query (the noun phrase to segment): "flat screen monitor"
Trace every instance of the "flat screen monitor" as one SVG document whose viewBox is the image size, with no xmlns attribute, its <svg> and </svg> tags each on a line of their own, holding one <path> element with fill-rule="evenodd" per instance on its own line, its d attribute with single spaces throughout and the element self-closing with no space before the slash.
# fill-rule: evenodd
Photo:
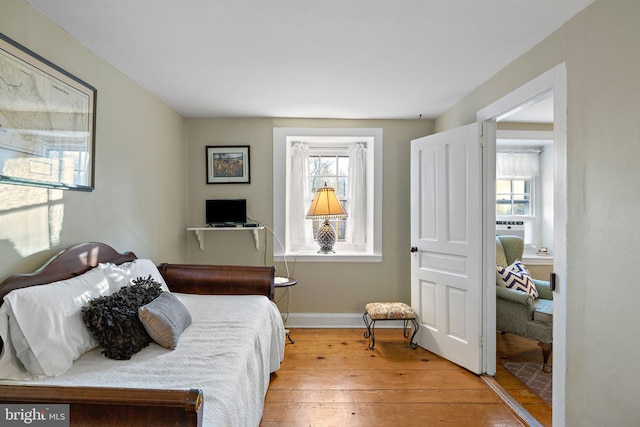
<svg viewBox="0 0 640 427">
<path fill-rule="evenodd" d="M 205 217 L 207 225 L 218 224 L 242 224 L 246 222 L 246 199 L 213 199 L 205 201 Z"/>
</svg>

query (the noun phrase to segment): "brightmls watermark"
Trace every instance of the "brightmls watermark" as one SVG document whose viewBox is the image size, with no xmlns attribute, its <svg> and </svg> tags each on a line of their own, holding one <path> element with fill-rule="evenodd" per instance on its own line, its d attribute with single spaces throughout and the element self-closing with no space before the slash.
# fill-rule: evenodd
<svg viewBox="0 0 640 427">
<path fill-rule="evenodd" d="M 69 427 L 70 407 L 68 404 L 24 404 L 0 404 L 0 426 L 19 426 L 58 427 Z"/>
</svg>

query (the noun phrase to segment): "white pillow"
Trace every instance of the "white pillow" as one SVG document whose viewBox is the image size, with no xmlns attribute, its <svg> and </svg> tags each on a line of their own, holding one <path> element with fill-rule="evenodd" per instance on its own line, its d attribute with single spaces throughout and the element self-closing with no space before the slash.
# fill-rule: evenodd
<svg viewBox="0 0 640 427">
<path fill-rule="evenodd" d="M 27 379 L 31 376 L 25 369 L 23 365 L 17 357 L 9 333 L 9 322 L 8 305 L 4 303 L 0 308 L 0 336 L 2 339 L 2 351 L 0 355 L 0 379 L 22 380 Z"/>
<path fill-rule="evenodd" d="M 137 259 L 136 260 L 118 265 L 107 263 L 99 264 L 110 284 L 110 294 L 117 292 L 123 287 L 129 284 L 134 279 L 141 277 L 145 279 L 150 276 L 157 282 L 160 283 L 163 291 L 169 292 L 168 287 L 156 266 L 150 259 Z"/>
<path fill-rule="evenodd" d="M 82 275 L 66 280 L 44 285 L 33 286 L 12 291 L 4 299 L 9 317 L 9 333 L 11 342 L 18 358 L 30 373 L 37 376 L 43 375 L 54 376 L 66 372 L 75 360 L 85 352 L 97 346 L 97 343 L 83 323 L 81 309 L 89 300 L 109 294 L 109 284 L 101 268 L 95 268 Z"/>
</svg>

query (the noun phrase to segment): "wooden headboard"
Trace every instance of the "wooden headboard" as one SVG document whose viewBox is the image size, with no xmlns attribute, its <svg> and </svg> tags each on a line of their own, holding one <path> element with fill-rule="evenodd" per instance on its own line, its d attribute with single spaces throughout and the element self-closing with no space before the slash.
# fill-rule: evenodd
<svg viewBox="0 0 640 427">
<path fill-rule="evenodd" d="M 14 289 L 43 284 L 64 280 L 83 274 L 99 264 L 109 262 L 117 264 L 135 260 L 137 256 L 132 252 L 120 253 L 108 245 L 97 242 L 88 242 L 72 246 L 59 253 L 49 260 L 43 267 L 32 273 L 13 275 L 4 280 L 0 285 L 0 304 L 2 304 L 4 296 Z"/>
</svg>

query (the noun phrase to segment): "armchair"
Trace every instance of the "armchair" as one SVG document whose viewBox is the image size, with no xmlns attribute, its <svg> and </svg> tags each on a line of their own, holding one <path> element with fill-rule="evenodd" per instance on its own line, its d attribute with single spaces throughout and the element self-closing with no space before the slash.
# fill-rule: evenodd
<svg viewBox="0 0 640 427">
<path fill-rule="evenodd" d="M 551 366 L 548 361 L 552 351 L 553 321 L 553 294 L 549 282 L 533 279 L 539 297 L 535 298 L 528 293 L 523 291 L 507 288 L 500 275 L 496 272 L 496 322 L 497 330 L 503 333 L 510 333 L 530 339 L 537 340 L 543 354 L 543 372 L 551 372 Z M 496 266 L 506 267 L 512 264 L 517 260 L 522 258 L 524 243 L 520 237 L 514 236 L 496 236 Z"/>
</svg>

